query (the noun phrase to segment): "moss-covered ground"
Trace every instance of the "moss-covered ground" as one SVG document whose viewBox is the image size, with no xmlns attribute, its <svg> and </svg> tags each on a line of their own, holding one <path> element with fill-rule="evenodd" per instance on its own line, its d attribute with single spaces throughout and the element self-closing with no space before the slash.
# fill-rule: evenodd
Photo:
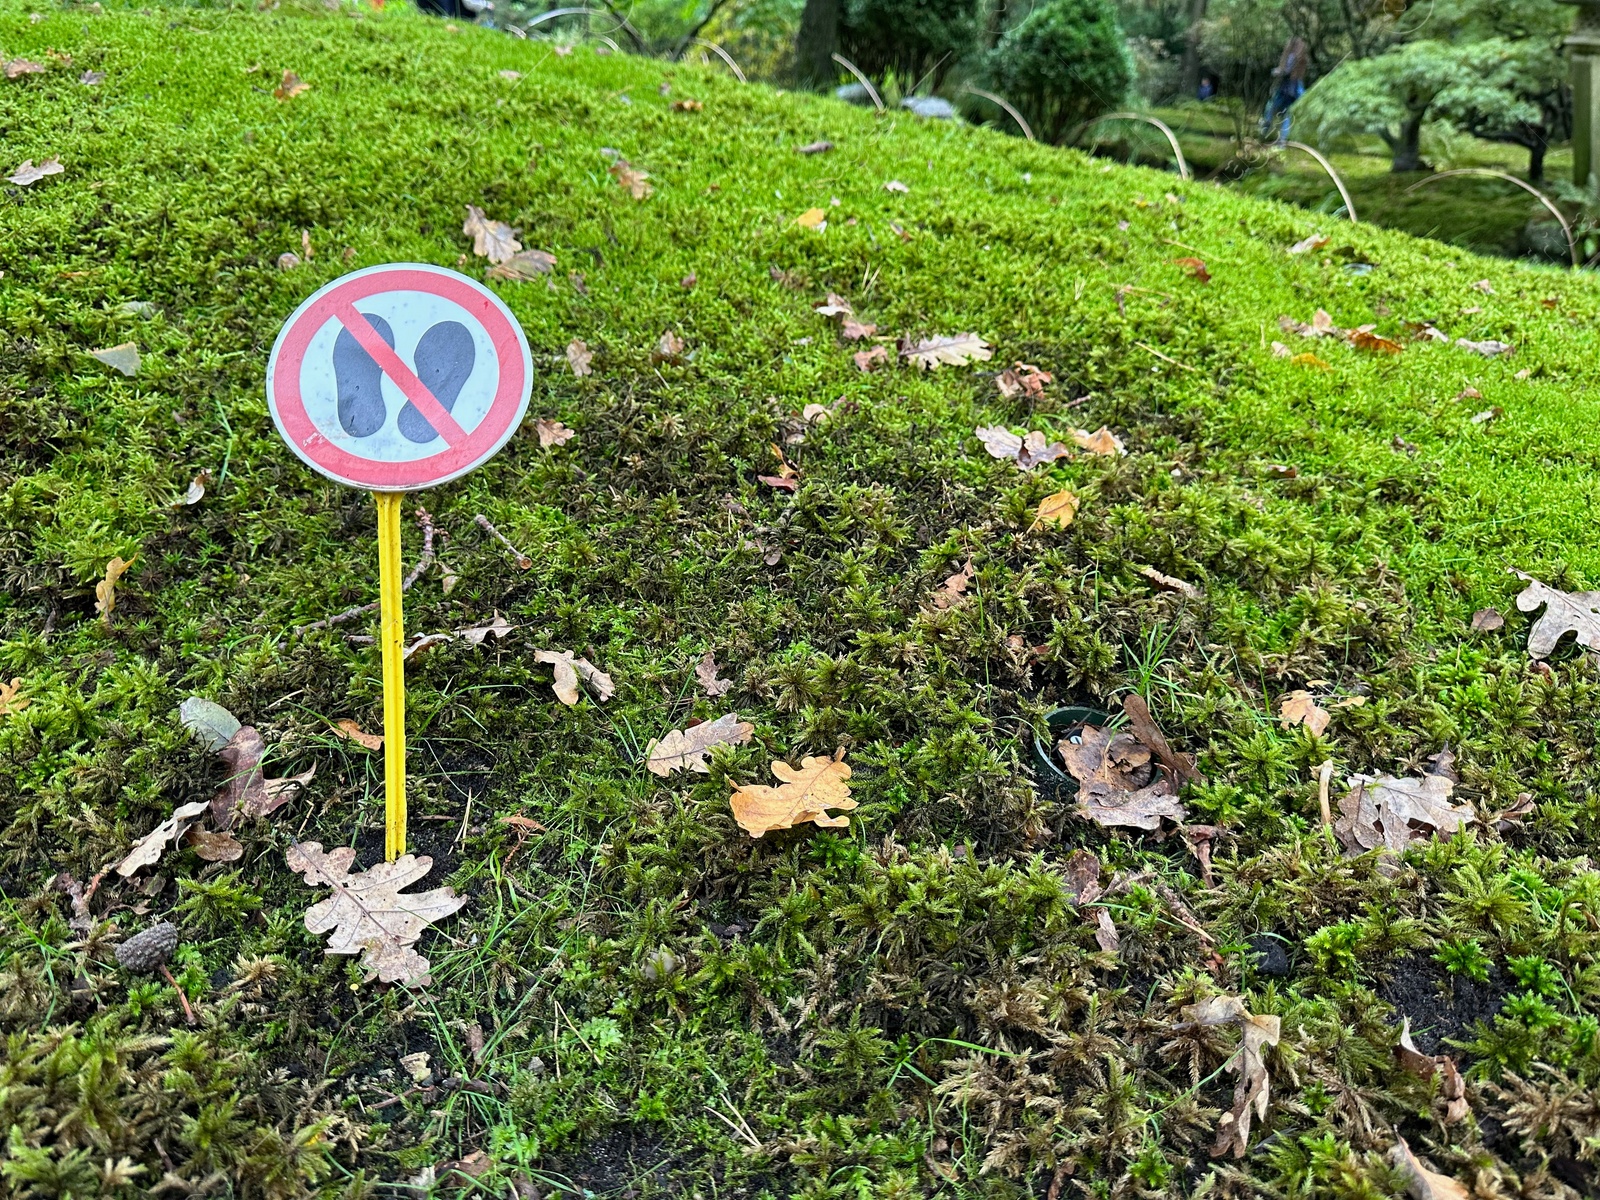
<svg viewBox="0 0 1600 1200">
<path fill-rule="evenodd" d="M 0 83 L 2 165 L 60 157 L 63 172 L 0 197 L 0 668 L 30 702 L 0 717 L 0 1185 L 7 1195 L 419 1195 L 428 1183 L 495 1196 L 1400 1196 L 1406 1183 L 1384 1156 L 1397 1137 L 1482 1197 L 1573 1197 L 1597 1186 L 1600 964 L 1595 663 L 1570 646 L 1532 663 L 1511 567 L 1572 590 L 1598 582 L 1596 280 L 1502 261 L 988 133 L 869 113 L 691 68 L 522 41 L 407 13 L 30 7 L 5 0 L 0 49 L 51 67 Z M 376 594 L 373 503 L 313 476 L 276 437 L 262 387 L 278 325 L 315 287 L 355 267 L 402 259 L 483 271 L 460 227 L 472 203 L 557 258 L 550 276 L 493 284 L 525 326 L 537 369 L 531 414 L 567 422 L 577 439 L 541 449 L 531 422 L 489 467 L 427 495 L 441 558 L 406 595 L 410 629 L 433 633 L 507 617 L 512 635 L 440 646 L 409 664 L 412 843 L 470 902 L 422 939 L 435 982 L 422 994 L 366 983 L 300 922 L 315 893 L 284 865 L 296 839 L 382 856 L 382 765 L 330 724 L 381 725 L 372 625 L 295 631 Z M 1057 704 L 1115 705 L 1136 691 L 1209 779 L 1184 793 L 1191 821 L 1219 827 L 1209 885 L 1182 837 L 1098 828 L 1032 779 L 1032 733 Z M 300 799 L 239 829 L 243 858 L 209 865 L 181 846 L 131 881 L 106 875 L 79 929 L 58 876 L 85 882 L 183 803 L 212 796 L 226 770 L 176 719 L 185 696 L 209 696 L 264 732 L 274 775 L 318 768 Z M 1525 820 L 1475 826 L 1388 863 L 1345 858 L 1318 822 L 1317 768 L 1410 774 L 1448 743 L 1458 756 L 1461 796 L 1488 815 L 1532 796 Z M 1233 1091 L 1230 1038 L 1174 1034 L 1182 1005 L 1221 992 L 1283 1019 L 1269 1103 L 1242 1159 L 1208 1153 Z M 859 805 L 848 828 L 748 836 L 731 820 L 728 783 L 768 782 L 768 762 L 844 749 Z M 996 347 L 992 363 L 863 373 L 815 305 L 833 290 L 888 334 L 979 333 Z M 640 761 L 652 737 L 728 710 L 756 724 L 753 742 L 715 753 L 710 775 L 657 778 Z M 1073 456 L 1024 473 L 983 453 L 975 426 L 1051 432 L 1110 425 L 1126 457 Z M 1459 1122 L 1393 1055 L 1401 1020 L 1467 1070 L 1471 1114 Z M 187 1026 L 172 985 L 119 970 L 114 944 L 164 917 L 183 929 L 172 972 L 200 1020 Z M 616 679 L 613 700 L 558 704 L 537 648 L 578 651 Z M 1073 906 L 1064 860 L 1079 847 L 1101 857 L 1118 951 Z M 1318 737 L 1276 721 L 1279 698 L 1312 682 L 1330 695 L 1365 696 Z M 1404 342 L 1397 356 L 1282 333 L 1318 308 Z M 1055 374 L 1041 399 L 1003 399 L 992 371 L 1020 359 Z M 1418 322 L 1517 347 L 1499 359 L 1407 335 Z M 1033 528 L 1037 501 L 1070 486 L 1083 502 L 1070 528 Z M 613 151 L 649 173 L 655 194 L 635 201 L 608 172 Z M 114 556 L 135 560 L 102 621 L 94 589 Z M 692 674 L 709 650 L 735 686 L 712 702 Z M 88 352 L 133 341 L 144 361 L 126 378 Z M 939 609 L 929 597 L 970 559 L 967 600 Z M 775 441 L 802 475 L 794 493 L 769 487 Z M 535 563 L 525 572 L 473 519 L 481 512 Z M 1205 589 L 1201 599 L 1152 588 L 1147 566 Z M 566 364 L 572 338 L 595 351 L 591 377 Z M 311 85 L 285 101 L 272 94 L 287 68 Z M 1505 628 L 1472 634 L 1468 617 L 1493 606 Z M 1332 241 L 1298 258 L 1285 249 L 1320 228 Z M 684 341 L 678 361 L 652 359 L 664 331 Z M 199 471 L 213 473 L 200 503 L 181 503 Z M 1274 357 L 1275 338 L 1324 364 Z M 398 1060 L 431 1056 L 420 1084 Z"/>
</svg>

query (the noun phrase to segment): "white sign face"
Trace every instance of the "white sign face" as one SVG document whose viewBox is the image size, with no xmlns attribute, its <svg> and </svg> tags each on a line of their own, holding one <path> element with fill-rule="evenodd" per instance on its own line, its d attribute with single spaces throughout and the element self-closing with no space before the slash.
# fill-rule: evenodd
<svg viewBox="0 0 1600 1200">
<path fill-rule="evenodd" d="M 471 471 L 493 456 L 515 432 L 526 412 L 532 385 L 532 359 L 521 327 L 500 299 L 478 282 L 450 270 L 419 264 L 392 264 L 351 273 L 319 289 L 285 322 L 274 347 L 267 371 L 267 403 L 281 436 L 305 463 L 337 482 L 374 491 L 409 491 L 444 483 Z"/>
</svg>

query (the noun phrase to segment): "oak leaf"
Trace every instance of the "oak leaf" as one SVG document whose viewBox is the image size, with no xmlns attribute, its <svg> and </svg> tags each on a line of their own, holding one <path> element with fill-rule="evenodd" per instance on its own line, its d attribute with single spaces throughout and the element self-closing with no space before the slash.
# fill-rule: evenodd
<svg viewBox="0 0 1600 1200">
<path fill-rule="evenodd" d="M 975 573 L 973 565 L 969 558 L 962 568 L 947 578 L 940 589 L 934 592 L 931 599 L 935 608 L 944 610 L 955 606 L 964 601 L 964 595 Z"/>
<path fill-rule="evenodd" d="M 25 161 L 10 175 L 6 177 L 8 181 L 18 186 L 27 187 L 49 176 L 63 173 L 65 169 L 57 156 L 41 162 L 37 165 L 30 159 Z"/>
<path fill-rule="evenodd" d="M 1443 774 L 1430 774 L 1417 778 L 1397 778 L 1392 776 L 1353 774 L 1348 779 L 1350 790 L 1339 805 L 1339 816 L 1333 827 L 1336 837 L 1349 853 L 1357 854 L 1380 848 L 1400 854 L 1415 840 L 1451 834 L 1476 818 L 1472 806 L 1450 803 L 1455 781 Z"/>
<path fill-rule="evenodd" d="M 369 751 L 378 751 L 383 749 L 384 736 L 366 733 L 354 719 L 346 718 L 333 723 L 332 731 L 339 736 L 344 738 Z"/>
<path fill-rule="evenodd" d="M 1000 426 L 975 428 L 975 433 L 991 457 L 999 459 L 1011 459 L 1020 470 L 1026 470 L 1068 455 L 1071 450 L 1062 442 L 1048 442 L 1046 435 L 1040 431 L 1031 431 L 1025 435 L 1017 435 Z"/>
<path fill-rule="evenodd" d="M 1030 532 L 1048 524 L 1063 528 L 1071 524 L 1080 506 L 1080 497 L 1069 488 L 1055 493 L 1040 501 L 1034 523 L 1030 528 Z"/>
<path fill-rule="evenodd" d="M 46 73 L 48 69 L 44 64 L 22 58 L 17 58 L 5 62 L 3 66 L 5 78 L 9 80 L 13 80 L 28 74 L 39 74 Z"/>
<path fill-rule="evenodd" d="M 330 955 L 361 955 L 367 979 L 421 988 L 431 982 L 429 962 L 413 948 L 427 926 L 459 910 L 467 901 L 446 886 L 419 893 L 406 893 L 401 890 L 426 876 L 433 866 L 431 857 L 407 854 L 392 862 L 379 863 L 366 872 L 350 873 L 356 849 L 342 846 L 326 853 L 319 842 L 293 844 L 286 853 L 287 865 L 311 886 L 327 885 L 334 893 L 310 907 L 304 917 L 305 927 L 313 934 L 332 933 L 325 952 Z"/>
<path fill-rule="evenodd" d="M 828 816 L 828 809 L 847 812 L 859 806 L 850 796 L 851 767 L 839 759 L 824 757 L 805 757 L 797 770 L 781 759 L 771 762 L 772 774 L 782 782 L 781 786 L 749 785 L 737 787 L 730 799 L 736 822 L 755 839 L 770 831 L 788 829 L 807 822 L 828 828 L 845 828 L 850 824 L 847 816 Z"/>
<path fill-rule="evenodd" d="M 21 712 L 31 704 L 31 698 L 20 694 L 22 679 L 17 677 L 7 682 L 0 680 L 0 716 L 8 716 Z"/>
<path fill-rule="evenodd" d="M 280 102 L 297 96 L 308 90 L 312 86 L 290 70 L 284 68 L 279 85 L 274 90 L 273 94 Z"/>
<path fill-rule="evenodd" d="M 1237 1024 L 1242 1035 L 1239 1049 L 1226 1065 L 1227 1070 L 1239 1076 L 1231 1109 L 1221 1117 L 1216 1141 L 1211 1151 L 1212 1157 L 1218 1157 L 1231 1150 L 1234 1158 L 1241 1158 L 1245 1154 L 1253 1118 L 1266 1118 L 1270 1096 L 1270 1079 L 1264 1059 L 1264 1048 L 1277 1045 L 1281 1035 L 1281 1020 L 1279 1016 L 1254 1015 L 1249 1012 L 1242 998 L 1237 996 L 1214 996 L 1180 1010 L 1185 1022 L 1195 1027 L 1216 1027 Z"/>
<path fill-rule="evenodd" d="M 575 377 L 585 377 L 593 374 L 591 364 L 593 357 L 593 353 L 582 340 L 574 339 L 569 344 L 566 350 L 566 356 Z"/>
<path fill-rule="evenodd" d="M 920 369 L 936 369 L 940 364 L 965 365 L 973 360 L 986 361 L 992 358 L 992 350 L 986 341 L 974 333 L 962 333 L 954 335 L 940 336 L 902 343 L 900 353 Z"/>
<path fill-rule="evenodd" d="M 1077 801 L 1079 814 L 1103 826 L 1128 826 L 1149 830 L 1158 829 L 1163 817 L 1182 823 L 1187 813 L 1174 794 L 1170 780 L 1152 768 L 1149 750 L 1128 733 L 1112 734 L 1098 727 L 1084 726 L 1075 737 L 1062 738 L 1056 749 L 1070 775 L 1079 782 Z"/>
<path fill-rule="evenodd" d="M 732 680 L 718 678 L 720 669 L 714 658 L 712 652 L 708 650 L 696 666 L 695 673 L 697 679 L 708 696 L 714 698 L 722 696 L 735 685 Z"/>
<path fill-rule="evenodd" d="M 244 847 L 232 834 L 225 831 L 212 831 L 191 829 L 184 841 L 204 862 L 235 862 L 243 856 Z"/>
<path fill-rule="evenodd" d="M 1078 446 L 1092 454 L 1106 456 L 1122 456 L 1126 454 L 1125 444 L 1104 425 L 1092 433 L 1085 430 L 1072 430 L 1072 437 Z"/>
<path fill-rule="evenodd" d="M 219 830 L 225 831 L 231 828 L 238 815 L 253 818 L 268 815 L 291 800 L 315 775 L 315 765 L 298 776 L 275 779 L 267 779 L 261 766 L 265 751 L 264 740 L 253 726 L 241 726 L 217 752 L 230 773 L 210 802 L 212 824 Z"/>
<path fill-rule="evenodd" d="M 1370 331 L 1358 329 L 1350 333 L 1349 340 L 1355 348 L 1369 352 L 1397 355 L 1403 352 L 1403 346 L 1399 343 Z"/>
<path fill-rule="evenodd" d="M 558 420 L 539 418 L 535 422 L 535 427 L 541 448 L 562 445 L 569 440 L 577 436 L 576 431 L 571 429 Z"/>
<path fill-rule="evenodd" d="M 518 230 L 505 223 L 488 218 L 482 209 L 474 205 L 466 205 L 467 217 L 462 227 L 463 234 L 473 238 L 473 254 L 487 258 L 492 265 L 509 262 L 522 249 L 522 245 L 517 239 Z"/>
<path fill-rule="evenodd" d="M 193 802 L 177 807 L 168 819 L 157 826 L 137 842 L 116 868 L 117 873 L 127 879 L 144 867 L 154 865 L 160 858 L 169 844 L 173 842 L 207 811 L 210 802 L 202 800 Z"/>
<path fill-rule="evenodd" d="M 96 610 L 103 622 L 109 627 L 116 600 L 116 586 L 124 574 L 137 560 L 138 553 L 131 559 L 125 560 L 118 556 L 111 559 L 106 566 L 104 576 L 96 585 Z"/>
<path fill-rule="evenodd" d="M 1470 627 L 1473 632 L 1494 632 L 1504 627 L 1505 622 L 1503 616 L 1493 608 L 1484 608 L 1474 612 L 1470 622 Z"/>
<path fill-rule="evenodd" d="M 1388 1154 L 1389 1161 L 1406 1180 L 1406 1191 L 1411 1200 L 1468 1200 L 1471 1194 L 1466 1187 L 1453 1178 L 1433 1171 L 1423 1165 L 1412 1152 L 1403 1138 L 1399 1138 Z"/>
<path fill-rule="evenodd" d="M 1151 714 L 1145 700 L 1136 693 L 1129 693 L 1123 699 L 1123 711 L 1129 722 L 1128 729 L 1155 757 L 1171 774 L 1178 783 L 1205 783 L 1204 776 L 1200 773 L 1192 756 L 1180 754 L 1173 750 Z"/>
<path fill-rule="evenodd" d="M 877 345 L 868 350 L 855 352 L 852 356 L 854 362 L 858 370 L 865 374 L 872 373 L 875 365 L 888 362 L 888 353 L 885 347 L 881 345 Z"/>
<path fill-rule="evenodd" d="M 610 699 L 614 692 L 614 683 L 610 676 L 598 669 L 585 658 L 575 658 L 573 652 L 565 650 L 536 650 L 534 656 L 536 663 L 552 666 L 553 672 L 553 689 L 560 702 L 571 707 L 578 702 L 580 681 L 602 702 Z"/>
<path fill-rule="evenodd" d="M 641 201 L 653 194 L 655 188 L 648 181 L 650 177 L 648 172 L 634 168 L 626 159 L 619 159 L 608 169 L 621 187 L 627 190 L 634 200 Z"/>
<path fill-rule="evenodd" d="M 1046 385 L 1053 381 L 1053 375 L 1029 363 L 1017 362 L 996 376 L 994 382 L 1002 397 L 1009 399 L 1024 396 L 1031 400 L 1041 398 Z"/>
<path fill-rule="evenodd" d="M 1465 338 L 1457 338 L 1455 345 L 1488 358 L 1496 357 L 1515 353 L 1515 346 L 1502 341 L 1494 340 L 1473 341 Z"/>
<path fill-rule="evenodd" d="M 502 638 L 510 634 L 515 627 L 509 624 L 501 614 L 496 611 L 490 624 L 464 628 L 456 631 L 456 634 L 471 645 L 480 646 L 490 636 Z"/>
<path fill-rule="evenodd" d="M 684 340 L 671 330 L 666 330 L 661 335 L 651 355 L 651 364 L 670 363 L 676 365 L 681 363 L 685 348 Z"/>
<path fill-rule="evenodd" d="M 521 282 L 530 280 L 551 273 L 556 263 L 555 256 L 545 251 L 537 249 L 524 249 L 497 263 L 487 274 L 491 278 Z"/>
<path fill-rule="evenodd" d="M 878 326 L 874 323 L 864 323 L 857 321 L 852 317 L 847 316 L 842 323 L 840 333 L 843 340 L 848 341 L 859 341 L 875 336 Z M 887 357 L 882 346 L 876 348 L 879 352 L 880 358 Z"/>
<path fill-rule="evenodd" d="M 704 774 L 710 771 L 705 755 L 715 746 L 748 743 L 754 729 L 753 723 L 739 721 L 736 714 L 726 714 L 684 730 L 671 730 L 661 740 L 650 742 L 646 752 L 646 767 L 652 773 L 664 777 L 677 770 L 685 769 Z"/>
<path fill-rule="evenodd" d="M 1510 570 L 1528 585 L 1516 598 L 1517 609 L 1527 614 L 1545 605 L 1545 612 L 1532 626 L 1529 632 L 1528 652 L 1534 659 L 1544 659 L 1552 653 L 1563 636 L 1570 631 L 1575 634 L 1578 645 L 1600 652 L 1600 591 L 1564 593 L 1519 570 Z"/>
<path fill-rule="evenodd" d="M 1409 1026 L 1410 1017 L 1406 1015 L 1402 1022 L 1402 1028 L 1395 1051 L 1397 1060 L 1406 1071 L 1428 1080 L 1439 1075 L 1439 1098 L 1445 1101 L 1444 1123 L 1450 1124 L 1463 1119 L 1469 1110 L 1463 1078 L 1453 1058 L 1447 1055 L 1428 1055 L 1421 1052 L 1414 1043 Z"/>
<path fill-rule="evenodd" d="M 1320 707 L 1310 693 L 1302 689 L 1292 692 L 1281 699 L 1279 710 L 1280 723 L 1287 729 L 1297 724 L 1304 725 L 1314 736 L 1320 736 L 1325 730 L 1331 718 L 1331 713 Z"/>
</svg>

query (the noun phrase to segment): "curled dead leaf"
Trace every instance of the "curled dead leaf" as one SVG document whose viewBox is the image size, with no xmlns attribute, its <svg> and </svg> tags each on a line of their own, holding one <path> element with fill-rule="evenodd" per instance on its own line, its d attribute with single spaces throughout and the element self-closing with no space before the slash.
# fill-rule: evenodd
<svg viewBox="0 0 1600 1200">
<path fill-rule="evenodd" d="M 280 82 L 274 90 L 273 95 L 278 101 L 284 101 L 300 95 L 310 89 L 311 85 L 289 69 L 284 69 Z"/>
<path fill-rule="evenodd" d="M 115 869 L 122 878 L 128 878 L 144 867 L 154 865 L 168 847 L 210 808 L 210 802 L 202 800 L 182 805 L 175 809 L 169 818 L 158 825 L 136 843 Z"/>
<path fill-rule="evenodd" d="M 655 188 L 648 181 L 650 177 L 648 172 L 632 167 L 626 159 L 618 159 L 609 169 L 609 173 L 615 178 L 619 186 L 626 190 L 635 201 L 643 201 L 653 194 Z"/>
<path fill-rule="evenodd" d="M 492 267 L 488 273 L 490 278 L 524 282 L 552 272 L 556 263 L 555 256 L 545 251 L 537 249 L 525 249 L 519 251 Z"/>
<path fill-rule="evenodd" d="M 1350 333 L 1349 340 L 1354 347 L 1367 352 L 1397 355 L 1403 352 L 1403 346 L 1398 342 L 1366 330 L 1356 330 Z"/>
<path fill-rule="evenodd" d="M 574 339 L 567 345 L 566 356 L 575 377 L 585 377 L 593 374 L 591 364 L 593 358 L 593 354 L 582 340 Z"/>
<path fill-rule="evenodd" d="M 1192 600 L 1199 600 L 1205 596 L 1202 589 L 1184 580 L 1163 573 L 1151 566 L 1138 567 L 1138 573 L 1148 580 L 1159 589 L 1176 593 Z"/>
<path fill-rule="evenodd" d="M 232 834 L 225 831 L 210 831 L 190 829 L 185 840 L 186 844 L 205 862 L 229 862 L 236 861 L 242 857 L 244 852 L 243 846 Z"/>
<path fill-rule="evenodd" d="M 1180 266 L 1193 278 L 1203 285 L 1211 282 L 1211 276 L 1204 261 L 1197 257 L 1187 256 L 1172 260 L 1174 264 Z"/>
<path fill-rule="evenodd" d="M 706 775 L 711 770 L 704 756 L 714 747 L 748 742 L 754 730 L 753 723 L 739 721 L 736 714 L 726 714 L 711 721 L 706 721 L 685 730 L 671 730 L 661 740 L 650 742 L 646 752 L 646 768 L 654 774 L 665 777 L 674 771 L 686 769 Z"/>
<path fill-rule="evenodd" d="M 888 362 L 888 353 L 885 347 L 877 344 L 870 349 L 853 353 L 852 358 L 858 370 L 865 374 L 870 374 L 876 365 Z"/>
<path fill-rule="evenodd" d="M 553 667 L 553 690 L 563 705 L 576 705 L 579 698 L 578 686 L 580 682 L 601 702 L 609 700 L 614 693 L 614 683 L 610 676 L 598 669 L 585 658 L 576 658 L 570 650 L 536 650 L 534 656 L 535 662 Z"/>
<path fill-rule="evenodd" d="M 6 177 L 9 182 L 22 187 L 28 187 L 47 177 L 63 173 L 65 169 L 58 156 L 40 162 L 36 166 L 32 159 L 24 161 L 13 173 Z"/>
<path fill-rule="evenodd" d="M 1085 430 L 1072 430 L 1072 436 L 1077 445 L 1091 454 L 1106 456 L 1122 456 L 1126 454 L 1125 444 L 1105 426 L 1101 428 L 1091 433 Z"/>
<path fill-rule="evenodd" d="M 1326 709 L 1321 708 L 1309 692 L 1302 689 L 1292 692 L 1281 699 L 1279 710 L 1280 723 L 1287 729 L 1297 724 L 1304 725 L 1314 736 L 1320 736 L 1325 730 L 1332 716 Z"/>
<path fill-rule="evenodd" d="M 384 742 L 383 736 L 365 732 L 354 719 L 346 718 L 333 723 L 331 727 L 333 732 L 369 751 L 378 751 L 382 749 Z"/>
<path fill-rule="evenodd" d="M 518 230 L 503 222 L 488 218 L 482 209 L 474 205 L 466 205 L 467 217 L 462 227 L 462 232 L 473 239 L 473 254 L 487 258 L 491 264 L 508 263 L 523 247 L 517 239 Z"/>
<path fill-rule="evenodd" d="M 137 552 L 132 559 L 125 560 L 118 556 L 111 559 L 106 566 L 104 576 L 96 585 L 96 610 L 104 624 L 109 627 L 111 616 L 115 608 L 116 598 L 116 587 L 125 573 L 138 559 Z"/>
<path fill-rule="evenodd" d="M 1379 848 L 1398 854 L 1408 849 L 1413 841 L 1451 834 L 1476 818 L 1472 806 L 1451 804 L 1454 781 L 1444 774 L 1428 774 L 1421 777 L 1397 778 L 1392 776 L 1353 774 L 1348 779 L 1350 790 L 1339 805 L 1339 817 L 1334 824 L 1334 833 L 1347 852 L 1357 854 Z"/>
<path fill-rule="evenodd" d="M 1175 797 L 1170 781 L 1152 766 L 1150 750 L 1129 733 L 1112 734 L 1094 726 L 1084 726 L 1076 736 L 1061 739 L 1056 748 L 1069 774 L 1078 781 L 1077 805 L 1079 814 L 1103 826 L 1128 826 L 1149 830 L 1159 829 L 1162 817 L 1181 824 L 1187 814 Z"/>
</svg>

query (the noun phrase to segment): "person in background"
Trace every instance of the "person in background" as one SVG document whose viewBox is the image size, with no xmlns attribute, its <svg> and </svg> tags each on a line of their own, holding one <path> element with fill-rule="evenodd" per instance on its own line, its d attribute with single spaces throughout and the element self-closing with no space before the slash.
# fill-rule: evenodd
<svg viewBox="0 0 1600 1200">
<path fill-rule="evenodd" d="M 1276 134 L 1277 145 L 1281 148 L 1287 144 L 1290 132 L 1290 108 L 1305 90 L 1304 82 L 1307 71 L 1307 48 L 1304 39 L 1298 36 L 1291 36 L 1285 45 L 1278 65 L 1273 72 L 1275 85 L 1262 120 L 1262 140 L 1272 140 Z M 1281 134 L 1277 129 L 1281 117 Z"/>
<path fill-rule="evenodd" d="M 1213 76 L 1206 74 L 1201 77 L 1197 92 L 1197 99 L 1203 102 L 1212 99 L 1216 93 L 1216 82 Z"/>
</svg>

